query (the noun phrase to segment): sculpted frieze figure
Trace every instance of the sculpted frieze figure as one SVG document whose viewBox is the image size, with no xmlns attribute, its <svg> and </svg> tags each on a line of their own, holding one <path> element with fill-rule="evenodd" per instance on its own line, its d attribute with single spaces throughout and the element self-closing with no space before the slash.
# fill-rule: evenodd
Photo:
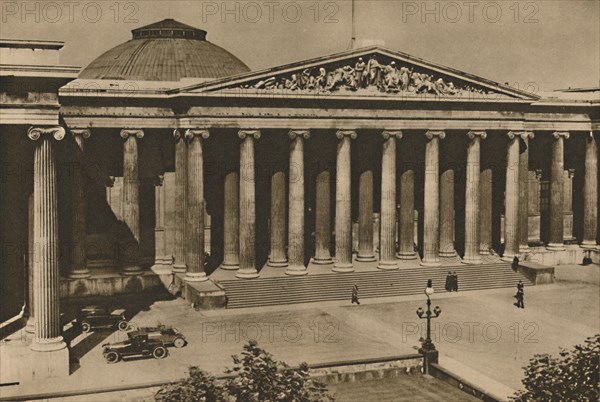
<svg viewBox="0 0 600 402">
<path fill-rule="evenodd" d="M 381 64 L 377 59 L 376 55 L 371 55 L 366 64 L 362 57 L 358 58 L 353 65 L 349 64 L 336 67 L 329 71 L 324 67 L 307 68 L 299 72 L 292 73 L 286 76 L 272 77 L 261 80 L 253 84 L 243 85 L 242 88 L 252 88 L 258 90 L 276 90 L 318 92 L 328 93 L 342 90 L 356 91 L 360 90 L 377 91 L 392 94 L 398 93 L 444 95 L 460 95 L 463 91 L 472 93 L 487 94 L 485 90 L 468 85 L 463 87 L 458 87 L 452 82 L 446 83 L 443 77 L 436 76 L 424 72 L 414 71 L 414 67 L 404 66 L 398 66 L 394 60 L 387 64 Z"/>
</svg>

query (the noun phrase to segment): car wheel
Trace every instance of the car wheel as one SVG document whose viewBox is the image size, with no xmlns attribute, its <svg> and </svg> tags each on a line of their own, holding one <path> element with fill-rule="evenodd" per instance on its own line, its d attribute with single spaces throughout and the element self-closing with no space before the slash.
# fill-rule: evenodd
<svg viewBox="0 0 600 402">
<path fill-rule="evenodd" d="M 82 332 L 87 333 L 91 331 L 91 326 L 89 322 L 82 322 L 81 324 L 81 328 Z"/>
<path fill-rule="evenodd" d="M 162 346 L 158 346 L 153 350 L 152 354 L 155 359 L 161 359 L 165 358 L 167 354 L 167 350 L 166 348 Z"/>
<path fill-rule="evenodd" d="M 177 348 L 182 348 L 186 343 L 184 339 L 182 338 L 176 338 L 174 341 L 174 346 Z"/>
<path fill-rule="evenodd" d="M 120 360 L 120 356 L 117 352 L 113 351 L 109 351 L 105 356 L 105 361 L 106 359 L 107 363 L 112 364 L 116 363 Z"/>
<path fill-rule="evenodd" d="M 120 321 L 118 324 L 118 329 L 121 331 L 126 331 L 129 327 L 129 325 L 127 321 Z"/>
</svg>

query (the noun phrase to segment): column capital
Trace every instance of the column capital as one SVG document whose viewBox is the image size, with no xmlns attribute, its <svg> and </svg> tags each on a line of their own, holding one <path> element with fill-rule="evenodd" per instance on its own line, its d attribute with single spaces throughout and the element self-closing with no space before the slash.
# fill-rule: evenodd
<svg viewBox="0 0 600 402">
<path fill-rule="evenodd" d="M 91 130 L 88 128 L 72 128 L 74 129 L 70 129 L 71 134 L 75 137 L 81 136 L 82 138 L 86 139 L 90 138 L 91 134 Z"/>
<path fill-rule="evenodd" d="M 240 139 L 245 139 L 246 137 L 250 137 L 250 136 L 257 140 L 261 138 L 261 134 L 260 130 L 250 129 L 244 129 L 238 131 L 238 135 Z"/>
<path fill-rule="evenodd" d="M 574 177 L 575 169 L 571 169 L 573 168 L 569 169 L 565 169 L 566 174 L 567 172 L 567 177 L 570 179 Z"/>
<path fill-rule="evenodd" d="M 299 130 L 293 129 L 288 132 L 288 135 L 291 140 L 292 138 L 292 140 L 298 138 L 296 137 L 301 137 L 305 139 L 309 139 L 310 137 L 310 131 L 308 130 Z"/>
<path fill-rule="evenodd" d="M 472 130 L 467 133 L 468 138 L 471 140 L 479 139 L 484 140 L 487 138 L 487 132 L 485 131 L 476 131 Z"/>
<path fill-rule="evenodd" d="M 522 131 L 524 132 L 519 132 L 518 135 L 524 140 L 533 139 L 535 136 L 534 132 L 528 131 Z"/>
<path fill-rule="evenodd" d="M 542 178 L 542 173 L 543 173 L 542 169 L 538 169 L 534 170 L 536 178 L 537 180 L 538 178 L 538 180 Z"/>
<path fill-rule="evenodd" d="M 205 129 L 187 129 L 184 135 L 185 139 L 190 140 L 192 140 L 196 138 L 208 139 L 210 135 L 209 131 Z"/>
<path fill-rule="evenodd" d="M 566 139 L 567 139 L 570 137 L 570 133 L 568 132 L 554 132 L 552 135 L 555 140 L 557 140 L 561 138 Z"/>
<path fill-rule="evenodd" d="M 159 175 L 155 177 L 153 181 L 154 186 L 158 187 L 162 187 L 164 183 L 164 175 Z"/>
<path fill-rule="evenodd" d="M 357 138 L 357 134 L 356 131 L 352 130 L 338 130 L 336 133 L 336 137 L 341 140 L 342 139 L 347 136 L 351 138 L 349 139 L 355 139 Z"/>
<path fill-rule="evenodd" d="M 138 139 L 142 139 L 144 136 L 144 132 L 143 130 L 135 129 L 121 129 L 120 134 L 121 138 L 126 139 L 131 136 L 134 136 L 138 138 Z"/>
<path fill-rule="evenodd" d="M 382 137 L 386 140 L 393 137 L 394 138 L 398 139 L 398 140 L 403 138 L 403 132 L 399 130 L 384 130 L 382 133 Z"/>
<path fill-rule="evenodd" d="M 184 137 L 179 130 L 180 129 L 174 129 L 173 134 L 174 139 L 177 141 L 184 138 Z"/>
<path fill-rule="evenodd" d="M 443 140 L 445 138 L 446 134 L 444 131 L 439 131 L 429 130 L 425 133 L 425 138 L 426 136 L 427 140 L 431 140 L 435 137 L 439 137 L 440 140 Z"/>
<path fill-rule="evenodd" d="M 27 133 L 27 135 L 31 140 L 35 141 L 39 139 L 43 136 L 51 135 L 55 139 L 59 141 L 63 139 L 65 135 L 65 128 L 58 126 L 53 127 L 30 127 Z"/>
</svg>

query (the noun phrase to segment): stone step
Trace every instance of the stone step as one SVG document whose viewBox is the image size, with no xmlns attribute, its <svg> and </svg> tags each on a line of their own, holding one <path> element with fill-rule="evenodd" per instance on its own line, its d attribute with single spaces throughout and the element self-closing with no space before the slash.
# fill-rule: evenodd
<svg viewBox="0 0 600 402">
<path fill-rule="evenodd" d="M 459 291 L 514 287 L 519 279 L 529 286 L 534 285 L 524 276 L 511 270 L 510 264 L 499 263 L 473 266 L 463 265 L 454 267 L 405 269 L 392 271 L 376 271 L 345 273 L 333 273 L 309 275 L 300 277 L 285 276 L 247 280 L 227 280 L 218 282 L 225 288 L 228 300 L 227 308 L 236 308 L 278 305 L 322 301 L 330 301 L 350 299 L 352 285 L 358 284 L 360 298 L 368 298 L 412 295 L 421 294 L 428 279 L 432 279 L 439 293 L 444 293 L 443 284 L 448 271 L 455 271 L 459 277 Z"/>
</svg>

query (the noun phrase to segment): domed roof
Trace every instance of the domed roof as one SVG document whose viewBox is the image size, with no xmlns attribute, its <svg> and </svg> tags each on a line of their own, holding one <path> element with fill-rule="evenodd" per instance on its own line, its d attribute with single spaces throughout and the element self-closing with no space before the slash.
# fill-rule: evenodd
<svg viewBox="0 0 600 402">
<path fill-rule="evenodd" d="M 90 63 L 78 76 L 82 79 L 119 79 L 153 81 L 177 81 L 186 77 L 216 79 L 246 72 L 250 70 L 243 62 L 223 48 L 206 41 L 206 31 L 198 29 L 171 19 L 166 19 L 156 23 L 132 30 L 133 38 L 128 41 L 109 50 Z"/>
</svg>

